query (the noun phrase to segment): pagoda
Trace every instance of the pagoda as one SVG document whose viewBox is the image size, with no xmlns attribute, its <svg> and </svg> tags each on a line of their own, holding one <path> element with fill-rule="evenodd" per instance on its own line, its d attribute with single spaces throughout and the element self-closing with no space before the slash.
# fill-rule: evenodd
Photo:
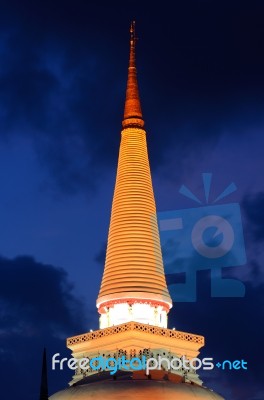
<svg viewBox="0 0 264 400">
<path fill-rule="evenodd" d="M 136 44 L 135 21 L 130 26 L 130 50 L 127 86 L 116 179 L 112 207 L 104 271 L 100 289 L 96 304 L 99 314 L 99 329 L 75 336 L 67 339 L 67 346 L 72 352 L 72 356 L 77 359 L 91 358 L 119 359 L 124 356 L 128 361 L 134 358 L 143 359 L 163 357 L 169 360 L 175 358 L 189 360 L 196 358 L 205 341 L 203 336 L 168 328 L 168 313 L 172 306 L 172 301 L 166 284 L 156 214 L 156 208 L 149 163 L 146 137 L 138 87 L 135 51 Z M 147 374 L 145 370 L 137 370 L 121 368 L 113 376 L 107 370 L 78 367 L 70 383 L 70 387 L 52 396 L 52 400 L 80 399 L 85 400 L 90 398 L 97 399 L 157 399 L 224 399 L 203 386 L 195 367 L 173 369 L 164 361 L 159 369 L 152 370 Z"/>
</svg>

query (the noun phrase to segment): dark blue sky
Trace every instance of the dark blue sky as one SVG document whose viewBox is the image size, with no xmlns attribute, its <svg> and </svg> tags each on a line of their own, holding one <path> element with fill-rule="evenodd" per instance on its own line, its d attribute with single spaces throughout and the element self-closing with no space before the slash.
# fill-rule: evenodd
<svg viewBox="0 0 264 400">
<path fill-rule="evenodd" d="M 205 335 L 207 345 L 202 354 L 209 356 L 249 360 L 249 371 L 238 372 L 218 371 L 204 376 L 205 384 L 225 395 L 228 400 L 260 400 L 264 399 L 263 369 L 259 354 L 262 347 L 264 307 L 263 295 L 264 187 L 263 177 L 264 119 L 264 6 L 262 1 L 208 1 L 194 0 L 153 4 L 135 2 L 39 1 L 8 1 L 0 2 L 0 231 L 1 370 L 3 398 L 38 399 L 42 348 L 46 344 L 49 358 L 55 352 L 65 353 L 65 337 L 98 327 L 95 303 L 103 270 L 105 250 L 118 152 L 127 73 L 130 20 L 137 19 L 137 61 L 142 107 L 146 125 L 151 166 L 158 211 L 193 207 L 193 203 L 177 193 L 183 183 L 202 196 L 201 173 L 213 172 L 213 193 L 218 194 L 233 181 L 239 189 L 224 201 L 240 202 L 248 261 L 245 266 L 226 269 L 225 276 L 235 276 L 246 284 L 246 296 L 242 299 L 211 299 L 210 282 L 207 271 L 198 274 L 198 299 L 196 303 L 182 303 L 175 305 L 170 317 L 170 327 Z M 64 372 L 49 372 L 50 394 L 64 386 L 69 379 Z"/>
</svg>

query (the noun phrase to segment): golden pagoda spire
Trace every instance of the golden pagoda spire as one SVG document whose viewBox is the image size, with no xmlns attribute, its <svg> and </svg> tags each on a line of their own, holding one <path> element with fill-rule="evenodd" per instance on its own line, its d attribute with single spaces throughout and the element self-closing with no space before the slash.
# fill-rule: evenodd
<svg viewBox="0 0 264 400">
<path fill-rule="evenodd" d="M 71 398 L 89 398 L 100 399 L 105 397 L 111 399 L 122 398 L 173 398 L 188 399 L 208 397 L 221 400 L 208 393 L 207 389 L 200 391 L 202 382 L 196 372 L 196 368 L 174 368 L 167 363 L 164 357 L 161 372 L 155 365 L 149 376 L 146 371 L 134 370 L 135 360 L 151 359 L 157 362 L 161 354 L 169 360 L 190 360 L 198 356 L 199 350 L 204 344 L 204 337 L 167 328 L 167 314 L 172 304 L 165 280 L 157 222 L 155 201 L 153 191 L 148 156 L 145 129 L 144 131 L 135 70 L 135 27 L 134 22 L 131 27 L 130 56 L 127 93 L 116 180 L 107 245 L 107 251 L 104 272 L 97 301 L 97 305 L 100 315 L 100 329 L 69 338 L 66 345 L 72 352 L 72 356 L 80 362 L 70 383 L 71 388 L 52 396 L 53 400 Z M 122 370 L 109 379 L 101 369 L 111 370 L 112 363 Z M 105 360 L 105 367 L 91 362 L 93 361 Z M 90 363 L 89 367 L 82 365 L 86 358 Z M 125 365 L 118 363 L 125 358 Z"/>
<path fill-rule="evenodd" d="M 143 122 L 138 86 L 137 77 L 136 62 L 135 51 L 137 36 L 136 38 L 135 25 L 135 21 L 132 21 L 130 28 L 130 55 L 129 60 L 128 75 L 125 104 L 124 113 L 123 127 L 134 126 L 144 127 L 144 122 Z"/>
<path fill-rule="evenodd" d="M 130 32 L 130 55 L 124 117 L 117 173 L 108 239 L 105 267 L 97 303 L 100 315 L 100 327 L 102 328 L 128 321 L 136 321 L 166 327 L 167 323 L 167 314 L 172 304 L 165 279 L 156 214 L 156 209 L 149 164 L 145 130 L 143 128 L 144 123 L 142 116 L 138 92 L 135 62 L 135 25 L 133 21 Z"/>
</svg>

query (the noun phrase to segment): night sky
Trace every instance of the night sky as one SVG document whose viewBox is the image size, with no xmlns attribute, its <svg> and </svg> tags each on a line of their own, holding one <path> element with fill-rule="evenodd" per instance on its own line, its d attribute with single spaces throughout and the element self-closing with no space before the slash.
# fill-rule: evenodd
<svg viewBox="0 0 264 400">
<path fill-rule="evenodd" d="M 264 136 L 264 1 L 212 1 L 192 0 L 152 3 L 133 2 L 57 1 L 8 1 L 0 0 L 0 237 L 0 337 L 1 399 L 38 400 L 43 346 L 47 347 L 49 367 L 54 353 L 71 356 L 65 345 L 66 337 L 99 328 L 95 303 L 103 270 L 105 251 L 116 170 L 127 75 L 130 21 L 135 18 L 137 25 L 137 68 L 157 209 L 161 211 L 193 207 L 193 202 L 179 194 L 180 185 L 185 184 L 198 196 L 203 197 L 202 172 L 213 172 L 212 196 L 217 195 L 233 181 L 239 188 L 222 203 L 240 202 L 247 256 L 247 265 L 225 268 L 224 275 L 238 278 L 246 286 L 245 298 L 210 298 L 210 271 L 198 272 L 198 302 L 174 304 L 169 320 L 170 327 L 204 335 L 207 343 L 201 355 L 218 359 L 246 359 L 249 370 L 239 371 L 215 370 L 200 374 L 204 384 L 224 395 L 227 400 L 264 400 L 263 376 L 264 298 L 263 244 L 264 240 Z M 50 394 L 66 386 L 72 371 L 53 371 L 49 368 L 49 390 Z"/>
</svg>

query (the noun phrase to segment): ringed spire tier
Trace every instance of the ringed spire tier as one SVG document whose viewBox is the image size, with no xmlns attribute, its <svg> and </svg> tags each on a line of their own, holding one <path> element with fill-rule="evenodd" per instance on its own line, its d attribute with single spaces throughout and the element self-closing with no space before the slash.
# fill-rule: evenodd
<svg viewBox="0 0 264 400">
<path fill-rule="evenodd" d="M 122 124 L 123 128 L 135 126 L 142 127 L 144 126 L 141 107 L 138 86 L 137 77 L 136 62 L 135 51 L 137 36 L 136 38 L 135 25 L 135 21 L 132 21 L 130 29 L 130 52 L 128 72 L 128 77 L 127 84 L 125 105 L 124 112 L 124 118 Z"/>
<path fill-rule="evenodd" d="M 131 321 L 140 322 L 167 328 L 167 314 L 172 305 L 165 279 L 156 214 L 156 208 L 149 164 L 147 146 L 138 88 L 135 58 L 135 22 L 132 22 L 130 30 L 130 54 L 124 116 L 116 180 L 111 215 L 104 272 L 97 302 L 100 315 L 100 329 Z"/>
</svg>

